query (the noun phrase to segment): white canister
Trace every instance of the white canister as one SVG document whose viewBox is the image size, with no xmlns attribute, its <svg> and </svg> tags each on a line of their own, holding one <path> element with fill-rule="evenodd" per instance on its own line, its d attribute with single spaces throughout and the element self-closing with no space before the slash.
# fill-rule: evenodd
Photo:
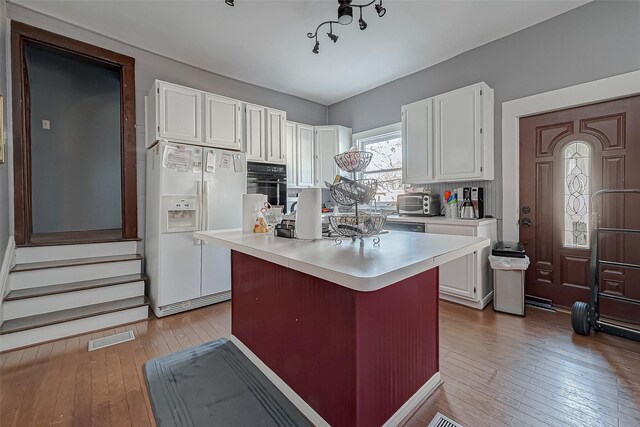
<svg viewBox="0 0 640 427">
<path fill-rule="evenodd" d="M 319 188 L 305 188 L 300 191 L 298 195 L 298 202 L 296 212 L 295 228 L 297 238 L 307 240 L 318 239 L 322 239 L 322 220 L 321 216 L 322 210 L 322 190 Z"/>
<path fill-rule="evenodd" d="M 242 209 L 242 228 L 243 232 L 253 232 L 254 225 L 256 218 L 255 213 L 260 211 L 260 210 L 264 205 L 267 201 L 267 195 L 259 194 L 243 194 Z"/>
</svg>

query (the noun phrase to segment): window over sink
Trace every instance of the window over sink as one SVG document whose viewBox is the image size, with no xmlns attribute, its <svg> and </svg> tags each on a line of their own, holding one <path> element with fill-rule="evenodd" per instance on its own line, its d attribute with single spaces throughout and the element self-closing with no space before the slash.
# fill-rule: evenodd
<svg viewBox="0 0 640 427">
<path fill-rule="evenodd" d="M 402 136 L 401 131 L 394 131 L 355 140 L 360 150 L 372 152 L 373 156 L 372 160 L 367 168 L 362 174 L 362 178 L 370 178 L 378 180 L 378 191 L 376 196 L 376 200 L 381 208 L 385 205 L 394 205 L 398 194 L 403 193 L 402 174 Z"/>
</svg>

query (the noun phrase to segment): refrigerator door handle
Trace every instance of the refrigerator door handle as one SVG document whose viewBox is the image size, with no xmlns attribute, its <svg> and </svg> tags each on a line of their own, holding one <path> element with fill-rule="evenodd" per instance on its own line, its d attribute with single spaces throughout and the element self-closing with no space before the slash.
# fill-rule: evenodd
<svg viewBox="0 0 640 427">
<path fill-rule="evenodd" d="M 202 181 L 203 189 L 203 231 L 207 231 L 209 228 L 209 190 L 208 181 L 204 180 Z M 201 242 L 206 245 L 207 244 L 206 240 Z"/>
<path fill-rule="evenodd" d="M 203 206 L 202 199 L 202 181 L 196 181 L 196 188 L 197 202 L 198 206 L 197 207 L 197 214 L 198 216 L 197 220 L 198 222 L 197 227 L 198 231 L 202 231 L 202 204 Z M 202 241 L 198 239 L 195 239 L 195 245 L 201 245 Z"/>
</svg>

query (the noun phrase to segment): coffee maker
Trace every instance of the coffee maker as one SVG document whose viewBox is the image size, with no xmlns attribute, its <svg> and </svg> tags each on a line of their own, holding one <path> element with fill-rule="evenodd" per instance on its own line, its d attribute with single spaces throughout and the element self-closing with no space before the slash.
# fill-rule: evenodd
<svg viewBox="0 0 640 427">
<path fill-rule="evenodd" d="M 461 187 L 457 189 L 459 208 L 458 217 L 461 219 L 479 219 L 484 218 L 484 194 L 483 187 Z"/>
</svg>

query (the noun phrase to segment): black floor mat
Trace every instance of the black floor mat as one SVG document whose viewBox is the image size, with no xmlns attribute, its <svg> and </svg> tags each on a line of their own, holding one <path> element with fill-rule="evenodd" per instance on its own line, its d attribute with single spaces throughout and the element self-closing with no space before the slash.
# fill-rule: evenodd
<svg viewBox="0 0 640 427">
<path fill-rule="evenodd" d="M 196 427 L 201 426 L 249 426 L 253 427 L 284 426 L 313 426 L 300 412 L 232 342 L 222 339 L 148 361 L 144 366 L 145 377 L 156 422 L 159 427 L 180 426 Z"/>
</svg>

